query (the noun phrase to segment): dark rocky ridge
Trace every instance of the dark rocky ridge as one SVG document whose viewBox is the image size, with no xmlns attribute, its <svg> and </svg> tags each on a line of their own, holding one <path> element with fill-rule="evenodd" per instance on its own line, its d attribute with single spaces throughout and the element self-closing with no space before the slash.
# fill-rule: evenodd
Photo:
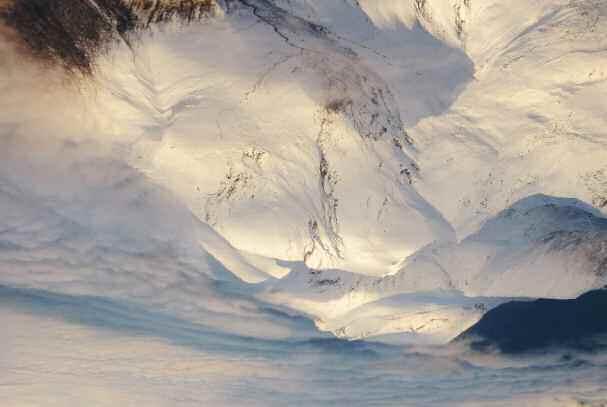
<svg viewBox="0 0 607 407">
<path fill-rule="evenodd" d="M 151 24 L 168 21 L 174 18 L 187 22 L 207 16 L 214 12 L 215 0 L 188 0 L 182 1 L 164 0 L 13 0 L 0 3 L 0 22 L 15 31 L 26 49 L 34 58 L 48 64 L 59 64 L 69 71 L 78 71 L 85 74 L 92 73 L 95 57 L 109 48 L 113 41 L 122 40 L 129 42 L 128 34 L 136 30 L 148 28 Z"/>
<path fill-rule="evenodd" d="M 456 338 L 455 342 L 468 341 L 473 349 L 483 351 L 496 349 L 504 353 L 518 353 L 541 350 L 550 347 L 562 347 L 590 351 L 603 347 L 601 335 L 607 335 L 607 289 L 589 291 L 575 299 L 540 299 L 533 301 L 514 301 L 503 304 L 488 312 L 480 321 Z"/>
</svg>

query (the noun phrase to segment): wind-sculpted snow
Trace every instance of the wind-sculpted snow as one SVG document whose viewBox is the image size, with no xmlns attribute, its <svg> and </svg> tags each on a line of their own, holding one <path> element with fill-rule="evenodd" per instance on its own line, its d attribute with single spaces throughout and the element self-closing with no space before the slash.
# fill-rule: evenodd
<svg viewBox="0 0 607 407">
<path fill-rule="evenodd" d="M 397 273 L 382 277 L 371 277 L 338 270 L 311 271 L 300 267 L 281 280 L 268 282 L 262 296 L 265 300 L 299 309 L 318 318 L 317 326 L 348 338 L 382 337 L 401 332 L 400 342 L 445 343 L 473 324 L 487 311 L 513 297 L 528 297 L 573 298 L 588 290 L 603 287 L 607 282 L 607 221 L 592 208 L 574 199 L 560 199 L 539 195 L 524 199 L 486 222 L 478 232 L 457 243 L 435 244 L 427 246 L 408 258 Z"/>
<path fill-rule="evenodd" d="M 461 344 L 447 344 L 505 303 L 543 298 L 566 300 L 607 285 L 605 62 L 607 8 L 599 0 L 526 1 L 250 0 L 50 1 L 0 0 L 0 316 L 12 329 L 1 331 L 0 370 L 0 404 L 113 405 L 603 405 L 607 394 L 604 356 L 559 352 L 514 358 L 473 351 Z"/>
<path fill-rule="evenodd" d="M 215 406 L 349 405 L 416 406 L 600 406 L 605 403 L 607 362 L 602 354 L 561 353 L 520 358 L 470 353 L 455 346 L 448 348 L 404 348 L 361 342 L 348 342 L 329 339 L 306 341 L 266 341 L 227 335 L 128 304 L 87 297 L 58 295 L 40 291 L 10 289 L 3 286 L 0 290 L 0 319 L 10 328 L 0 331 L 3 345 L 0 362 L 3 373 L 0 390 L 4 406 L 10 407 L 31 404 L 111 406 L 115 405 L 188 406 L 210 405 Z"/>
<path fill-rule="evenodd" d="M 127 299 L 204 324 L 222 332 L 237 332 L 243 335 L 288 337 L 299 334 L 274 323 L 268 305 L 259 303 L 244 293 L 250 290 L 237 277 L 246 280 L 267 279 L 268 275 L 254 267 L 235 249 L 207 225 L 196 219 L 186 208 L 160 187 L 152 184 L 124 164 L 99 157 L 97 152 L 83 147 L 45 142 L 45 148 L 32 156 L 26 153 L 25 136 L 10 138 L 5 135 L 2 155 L 0 202 L 3 214 L 0 261 L 2 284 L 50 290 L 65 293 L 99 295 L 109 298 Z"/>
</svg>

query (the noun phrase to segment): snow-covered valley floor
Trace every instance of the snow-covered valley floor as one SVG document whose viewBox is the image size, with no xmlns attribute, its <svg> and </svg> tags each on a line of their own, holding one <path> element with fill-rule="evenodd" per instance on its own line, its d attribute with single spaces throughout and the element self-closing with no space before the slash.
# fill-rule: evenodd
<svg viewBox="0 0 607 407">
<path fill-rule="evenodd" d="M 267 341 L 217 334 L 190 323 L 97 298 L 58 295 L 37 291 L 0 288 L 0 317 L 5 328 L 0 332 L 2 346 L 0 361 L 0 396 L 3 406 L 193 406 L 544 406 L 603 406 L 607 395 L 607 356 L 557 352 L 548 355 L 513 357 L 477 354 L 455 347 L 406 348 L 366 342 L 348 342 L 328 338 L 296 341 Z"/>
</svg>

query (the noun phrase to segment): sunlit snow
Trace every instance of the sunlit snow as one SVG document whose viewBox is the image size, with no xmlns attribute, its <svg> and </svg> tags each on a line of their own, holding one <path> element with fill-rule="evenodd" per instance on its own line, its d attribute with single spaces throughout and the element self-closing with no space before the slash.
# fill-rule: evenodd
<svg viewBox="0 0 607 407">
<path fill-rule="evenodd" d="M 603 406 L 607 401 L 607 355 L 560 348 L 516 356 L 479 352 L 452 340 L 479 321 L 487 311 L 514 299 L 569 298 L 607 286 L 607 4 L 600 0 L 424 0 L 196 0 L 195 12 L 166 0 L 123 2 L 92 0 L 73 8 L 110 24 L 84 27 L 82 17 L 65 14 L 86 53 L 66 56 L 38 44 L 47 32 L 19 14 L 41 0 L 0 0 L 0 367 L 0 406 L 343 406 Z M 115 10 L 133 2 L 136 13 L 127 18 Z"/>
</svg>

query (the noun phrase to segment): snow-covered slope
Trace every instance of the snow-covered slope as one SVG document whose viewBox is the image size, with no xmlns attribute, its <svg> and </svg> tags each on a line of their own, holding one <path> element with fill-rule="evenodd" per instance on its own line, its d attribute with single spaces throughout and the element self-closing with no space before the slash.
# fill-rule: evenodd
<svg viewBox="0 0 607 407">
<path fill-rule="evenodd" d="M 165 2 L 107 2 L 81 3 L 73 14 L 55 11 L 51 33 L 57 33 L 56 21 L 101 22 L 89 38 L 77 38 L 81 30 L 65 29 L 75 44 L 32 42 L 22 24 L 30 11 L 22 1 L 0 2 L 3 23 L 0 45 L 0 201 L 0 284 L 132 300 L 221 330 L 253 336 L 317 335 L 279 315 L 286 309 L 314 318 L 319 328 L 350 339 L 407 332 L 400 340 L 444 343 L 474 323 L 488 309 L 512 297 L 571 297 L 605 284 L 607 249 L 606 89 L 607 7 L 598 0 L 511 2 L 463 0 L 436 1 L 200 0 L 193 10 Z"/>
<path fill-rule="evenodd" d="M 278 281 L 268 282 L 264 297 L 270 301 L 301 309 L 319 318 L 318 325 L 340 335 L 359 338 L 397 332 L 407 332 L 400 340 L 419 342 L 444 342 L 456 336 L 459 329 L 472 324 L 486 311 L 512 297 L 534 297 L 573 298 L 589 289 L 602 287 L 607 284 L 607 219 L 599 216 L 596 210 L 574 199 L 558 199 L 539 195 L 526 198 L 486 222 L 480 230 L 458 243 L 431 244 L 406 259 L 397 273 L 385 277 L 373 278 L 336 270 L 323 271 L 295 270 L 288 276 Z"/>
<path fill-rule="evenodd" d="M 605 65 L 605 38 L 607 7 L 602 1 L 549 1 L 533 2 L 518 1 L 506 3 L 483 2 L 472 5 L 474 17 L 470 19 L 465 49 L 475 64 L 475 79 L 460 96 L 447 114 L 423 121 L 410 133 L 423 153 L 419 165 L 427 171 L 422 193 L 438 207 L 461 235 L 472 233 L 483 220 L 527 196 L 538 193 L 561 197 L 575 197 L 605 211 L 606 182 L 604 157 L 605 149 Z"/>
</svg>

